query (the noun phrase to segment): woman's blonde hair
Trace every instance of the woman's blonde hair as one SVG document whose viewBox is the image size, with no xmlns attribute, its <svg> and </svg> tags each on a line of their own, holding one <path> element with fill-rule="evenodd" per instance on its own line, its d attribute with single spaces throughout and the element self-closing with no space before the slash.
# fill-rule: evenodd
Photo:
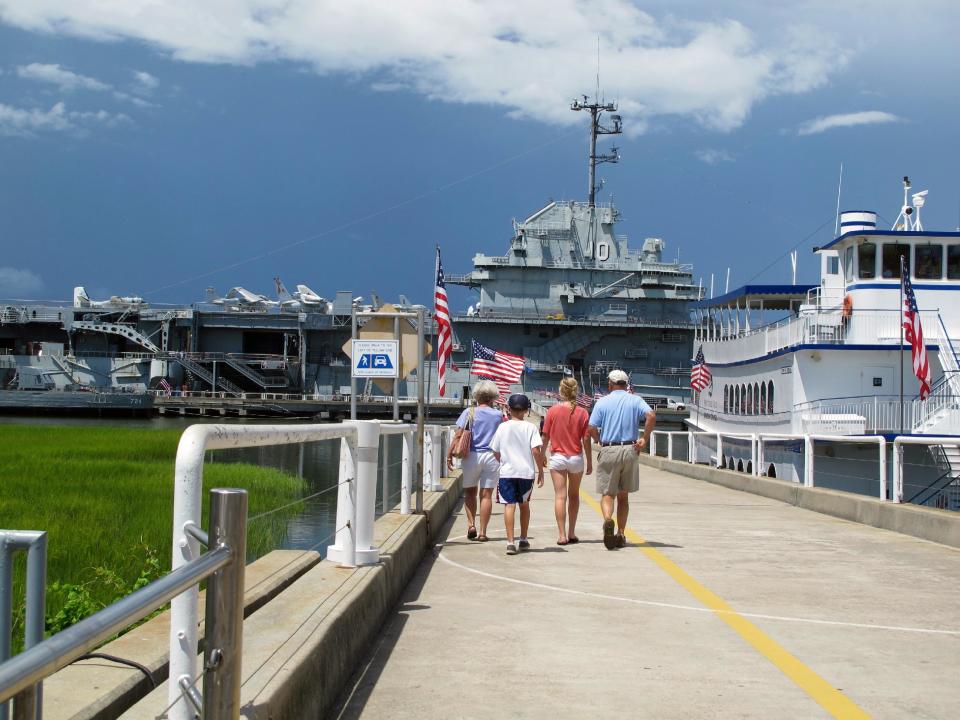
<svg viewBox="0 0 960 720">
<path fill-rule="evenodd" d="M 562 399 L 570 403 L 570 412 L 572 415 L 577 406 L 578 391 L 579 387 L 577 381 L 571 377 L 565 377 L 561 382 L 559 388 L 559 393 Z"/>
</svg>

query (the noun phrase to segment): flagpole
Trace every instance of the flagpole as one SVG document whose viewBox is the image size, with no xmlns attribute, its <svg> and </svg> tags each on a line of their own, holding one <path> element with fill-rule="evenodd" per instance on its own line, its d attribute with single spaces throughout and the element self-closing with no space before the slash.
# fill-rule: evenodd
<svg viewBox="0 0 960 720">
<path fill-rule="evenodd" d="M 903 293 L 905 265 L 903 254 L 900 257 L 900 269 L 901 273 L 900 284 L 900 304 L 899 308 L 900 318 L 900 344 L 899 348 L 900 370 L 899 405 L 900 413 L 900 434 L 904 434 L 904 354 L 903 350 L 904 336 L 904 322 L 903 324 L 904 304 Z M 876 417 L 874 421 L 876 425 Z"/>
</svg>

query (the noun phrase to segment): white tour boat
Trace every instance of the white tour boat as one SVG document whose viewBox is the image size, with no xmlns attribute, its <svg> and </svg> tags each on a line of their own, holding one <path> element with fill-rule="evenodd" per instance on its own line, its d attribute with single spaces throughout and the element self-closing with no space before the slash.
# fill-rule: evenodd
<svg viewBox="0 0 960 720">
<path fill-rule="evenodd" d="M 815 251 L 820 260 L 820 282 L 815 285 L 749 285 L 693 305 L 699 322 L 693 352 L 701 350 L 712 381 L 690 403 L 690 431 L 687 457 L 692 462 L 708 462 L 720 467 L 943 508 L 960 509 L 960 450 L 960 396 L 960 366 L 955 349 L 960 346 L 960 232 L 924 231 L 920 218 L 927 191 L 910 195 L 910 181 L 904 177 L 904 203 L 892 230 L 878 230 L 875 211 L 841 212 L 837 238 Z M 931 381 L 929 395 L 922 400 L 908 340 L 903 337 L 901 256 L 906 265 L 918 306 Z M 768 321 L 777 312 L 783 319 Z"/>
</svg>

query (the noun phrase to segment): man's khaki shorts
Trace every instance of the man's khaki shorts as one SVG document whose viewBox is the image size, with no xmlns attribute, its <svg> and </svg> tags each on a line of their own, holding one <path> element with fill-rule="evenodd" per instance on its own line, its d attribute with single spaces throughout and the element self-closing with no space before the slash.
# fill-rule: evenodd
<svg viewBox="0 0 960 720">
<path fill-rule="evenodd" d="M 621 492 L 636 492 L 639 487 L 639 465 L 637 453 L 633 445 L 614 445 L 600 448 L 597 458 L 596 479 L 596 490 L 599 494 L 613 496 Z"/>
</svg>

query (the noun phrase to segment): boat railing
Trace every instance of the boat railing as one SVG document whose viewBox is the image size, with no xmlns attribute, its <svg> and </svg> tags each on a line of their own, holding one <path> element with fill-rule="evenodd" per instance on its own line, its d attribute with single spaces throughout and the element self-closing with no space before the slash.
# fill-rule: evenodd
<svg viewBox="0 0 960 720">
<path fill-rule="evenodd" d="M 948 425 L 954 427 L 960 427 L 960 397 L 956 394 L 954 389 L 959 371 L 949 371 L 934 386 L 926 399 L 913 398 L 910 402 L 913 422 L 910 426 L 913 432 L 922 432 L 930 429 L 936 425 Z"/>
<path fill-rule="evenodd" d="M 805 312 L 798 316 L 753 329 L 728 331 L 722 327 L 698 331 L 707 361 L 715 363 L 726 363 L 761 357 L 802 344 L 833 345 L 898 345 L 900 341 L 901 316 L 898 310 L 858 310 L 847 316 L 842 310 Z M 927 342 L 940 342 L 943 337 L 938 311 L 920 311 Z"/>
<path fill-rule="evenodd" d="M 801 429 L 809 430 L 811 426 L 830 418 L 844 416 L 861 418 L 865 421 L 864 433 L 895 433 L 913 429 L 917 408 L 912 398 L 907 398 L 902 404 L 898 395 L 863 395 L 861 396 L 837 397 L 799 403 L 794 405 L 794 416 L 799 420 Z"/>
</svg>

